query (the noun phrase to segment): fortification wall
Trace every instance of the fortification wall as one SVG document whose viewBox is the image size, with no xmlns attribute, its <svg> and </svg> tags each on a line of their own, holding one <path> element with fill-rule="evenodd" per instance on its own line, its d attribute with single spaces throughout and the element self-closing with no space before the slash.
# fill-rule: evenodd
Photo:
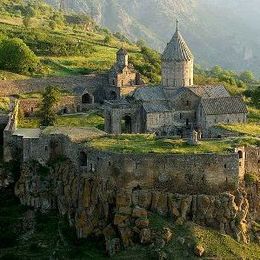
<svg viewBox="0 0 260 260">
<path fill-rule="evenodd" d="M 118 186 L 124 188 L 132 190 L 137 188 L 146 189 L 155 189 L 161 191 L 176 193 L 193 194 L 212 194 L 220 192 L 237 190 L 239 182 L 239 159 L 237 153 L 225 154 L 199 154 L 185 155 L 171 154 L 167 155 L 153 154 L 140 155 L 136 154 L 118 154 L 93 150 L 81 144 L 77 144 L 71 141 L 68 137 L 61 135 L 49 135 L 38 138 L 24 138 L 21 149 L 23 150 L 23 161 L 27 162 L 31 160 L 35 160 L 45 164 L 51 159 L 62 157 L 70 158 L 78 172 L 86 174 L 90 176 L 97 176 L 101 177 L 110 176 L 114 178 Z"/>
</svg>

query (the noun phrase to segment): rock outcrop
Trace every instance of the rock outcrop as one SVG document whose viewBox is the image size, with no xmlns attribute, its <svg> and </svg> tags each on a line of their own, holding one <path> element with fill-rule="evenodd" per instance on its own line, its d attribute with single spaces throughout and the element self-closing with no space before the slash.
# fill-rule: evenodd
<svg viewBox="0 0 260 260">
<path fill-rule="evenodd" d="M 116 180 L 111 177 L 79 174 L 72 166 L 69 160 L 64 160 L 47 167 L 35 162 L 26 163 L 22 167 L 21 176 L 15 187 L 15 193 L 20 199 L 22 204 L 34 207 L 45 212 L 50 209 L 58 209 L 62 215 L 67 215 L 71 225 L 76 226 L 78 238 L 85 238 L 92 234 L 105 236 L 107 253 L 112 256 L 122 247 L 127 248 L 133 246 L 137 242 L 143 244 L 154 243 L 158 237 L 150 227 L 149 216 L 151 212 L 170 217 L 177 224 L 181 224 L 187 221 L 192 221 L 200 225 L 211 227 L 234 237 L 239 241 L 249 242 L 248 229 L 248 221 L 249 205 L 246 192 L 239 190 L 234 193 L 222 193 L 218 195 L 191 195 L 167 193 L 151 190 L 125 190 L 117 186 Z M 173 232 L 166 227 L 160 234 L 160 240 L 162 244 L 170 242 Z"/>
</svg>

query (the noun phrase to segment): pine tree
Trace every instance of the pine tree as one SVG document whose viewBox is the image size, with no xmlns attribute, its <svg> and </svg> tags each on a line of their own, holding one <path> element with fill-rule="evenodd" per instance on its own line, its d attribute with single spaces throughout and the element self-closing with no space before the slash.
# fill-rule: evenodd
<svg viewBox="0 0 260 260">
<path fill-rule="evenodd" d="M 41 124 L 43 126 L 52 126 L 55 124 L 57 117 L 56 111 L 55 110 L 55 106 L 59 100 L 60 93 L 58 89 L 57 88 L 52 86 L 48 86 L 45 90 L 43 94 L 42 105 L 40 110 Z"/>
</svg>

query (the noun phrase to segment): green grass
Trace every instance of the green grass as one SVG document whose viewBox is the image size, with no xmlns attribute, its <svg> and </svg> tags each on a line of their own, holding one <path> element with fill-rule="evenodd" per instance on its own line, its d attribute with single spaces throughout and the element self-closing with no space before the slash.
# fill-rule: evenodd
<svg viewBox="0 0 260 260">
<path fill-rule="evenodd" d="M 139 134 L 137 135 L 131 135 L 109 136 L 94 139 L 86 143 L 86 145 L 99 150 L 106 151 L 111 151 L 121 153 L 134 153 L 139 154 L 156 153 L 163 154 L 167 153 L 182 154 L 189 154 L 212 153 L 227 153 L 233 150 L 234 146 L 245 144 L 250 144 L 254 145 L 259 143 L 259 139 L 249 138 L 235 138 L 205 141 L 200 141 L 198 145 L 194 146 L 188 145 L 186 141 L 180 139 L 158 138 L 151 134 Z"/>
<path fill-rule="evenodd" d="M 259 109 L 252 107 L 248 107 L 249 113 L 249 122 L 255 122 L 259 124 L 260 122 L 260 109 Z"/>
<path fill-rule="evenodd" d="M 7 97 L 0 97 L 0 113 L 3 112 L 5 113 L 9 111 L 9 109 L 10 99 Z"/>
<path fill-rule="evenodd" d="M 117 50 L 123 46 L 129 51 L 130 55 L 135 55 L 136 53 L 140 53 L 140 50 L 136 45 L 121 41 L 111 35 L 111 40 L 108 44 L 104 44 L 104 39 L 106 35 L 101 29 L 94 32 L 87 32 L 79 28 L 75 29 L 69 26 L 62 27 L 55 30 L 51 30 L 47 27 L 42 25 L 46 23 L 45 17 L 40 21 L 36 19 L 33 28 L 26 29 L 22 24 L 5 23 L 0 21 L 0 35 L 1 33 L 10 37 L 18 37 L 24 40 L 29 46 L 41 59 L 41 70 L 33 75 L 36 76 L 63 76 L 84 74 L 107 71 L 111 67 L 115 60 Z M 72 40 L 75 43 L 71 46 L 74 48 L 80 41 L 80 44 L 85 44 L 84 53 L 79 52 L 74 54 L 67 54 L 61 51 L 63 47 L 71 43 Z M 14 76 L 14 74 L 2 71 L 0 71 L 0 78 L 11 79 L 17 79 L 24 77 L 18 75 Z M 51 46 L 52 43 L 54 46 L 50 49 L 54 52 L 49 54 L 44 46 Z M 55 55 L 55 52 L 62 52 L 58 55 Z M 64 45 L 59 46 L 60 42 Z M 14 18 L 10 17 L 10 21 Z M 4 21 L 8 21 L 7 17 Z"/>
<path fill-rule="evenodd" d="M 80 114 L 66 115 L 58 116 L 55 126 L 66 127 L 95 127 L 101 130 L 105 129 L 104 128 L 104 118 L 99 114 L 95 112 L 92 112 L 88 114 Z M 23 118 L 23 119 L 19 121 L 19 123 L 18 127 L 21 128 L 36 128 L 40 127 L 40 119 L 36 117 L 31 117 L 29 118 Z"/>
<path fill-rule="evenodd" d="M 244 124 L 226 125 L 221 125 L 221 128 L 231 131 L 236 132 L 243 134 L 260 137 L 260 121 L 257 123 L 250 123 Z"/>
<path fill-rule="evenodd" d="M 0 70 L 0 81 L 3 80 L 21 80 L 29 78 L 26 76 L 14 73 L 2 70 Z"/>
<path fill-rule="evenodd" d="M 112 48 L 110 47 L 97 45 L 94 52 L 90 54 L 81 56 L 57 57 L 46 57 L 42 58 L 42 62 L 48 67 L 48 71 L 49 75 L 62 76 L 74 75 L 83 74 L 87 74 L 95 72 L 103 72 L 108 70 L 112 66 L 115 61 L 115 58 L 117 50 L 116 48 Z"/>
</svg>

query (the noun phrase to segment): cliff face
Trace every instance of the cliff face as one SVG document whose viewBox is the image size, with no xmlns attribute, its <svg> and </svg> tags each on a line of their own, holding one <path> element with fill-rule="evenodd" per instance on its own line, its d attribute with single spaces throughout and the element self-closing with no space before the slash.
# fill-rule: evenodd
<svg viewBox="0 0 260 260">
<path fill-rule="evenodd" d="M 180 21 L 180 26 L 182 32 L 194 53 L 196 58 L 196 62 L 206 66 L 213 66 L 217 64 L 224 66 L 231 69 L 242 70 L 249 69 L 259 72 L 260 58 L 259 54 L 260 46 L 260 37 L 258 27 L 260 21 L 259 0 L 250 1 L 220 0 L 158 0 L 144 0 L 140 1 L 136 0 L 129 1 L 125 0 L 85 0 L 67 1 L 67 2 L 67 8 L 79 12 L 84 12 L 90 15 L 101 25 L 108 28 L 113 31 L 119 31 L 133 40 L 143 39 L 151 46 L 161 51 L 170 39 L 175 29 L 175 21 L 177 17 Z M 54 0 L 46 0 L 50 3 L 55 4 Z"/>
<path fill-rule="evenodd" d="M 174 222 L 181 224 L 186 221 L 192 221 L 201 225 L 208 226 L 235 237 L 239 241 L 249 242 L 248 229 L 249 204 L 245 192 L 239 190 L 232 193 L 223 193 L 216 195 L 197 195 L 175 194 L 154 190 L 143 190 L 139 188 L 131 189 L 123 188 L 117 182 L 116 176 L 108 176 L 104 173 L 103 177 L 92 175 L 82 175 L 72 168 L 72 163 L 68 160 L 64 161 L 58 162 L 49 167 L 44 167 L 36 162 L 27 163 L 23 165 L 20 179 L 16 184 L 15 193 L 19 197 L 22 204 L 34 207 L 44 211 L 51 209 L 58 209 L 61 214 L 68 215 L 71 225 L 75 226 L 77 231 L 78 237 L 83 238 L 87 237 L 92 234 L 98 235 L 102 234 L 105 236 L 107 249 L 108 253 L 112 254 L 117 251 L 117 247 L 121 242 L 125 247 L 132 246 L 134 237 L 138 236 L 139 243 L 151 243 L 154 239 L 149 225 L 149 221 L 147 215 L 152 212 L 165 216 L 171 217 Z"/>
</svg>

